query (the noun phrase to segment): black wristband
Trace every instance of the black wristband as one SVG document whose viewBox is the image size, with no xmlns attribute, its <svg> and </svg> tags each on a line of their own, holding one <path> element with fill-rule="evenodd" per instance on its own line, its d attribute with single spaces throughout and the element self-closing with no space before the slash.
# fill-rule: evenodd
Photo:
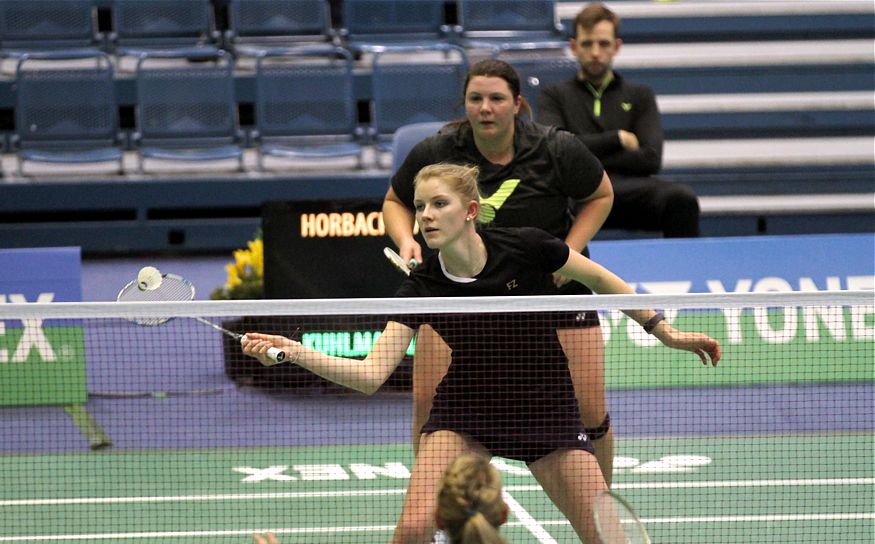
<svg viewBox="0 0 875 544">
<path fill-rule="evenodd" d="M 664 313 L 658 312 L 655 315 L 645 322 L 642 326 L 646 333 L 651 334 L 657 325 L 665 319 Z"/>
</svg>

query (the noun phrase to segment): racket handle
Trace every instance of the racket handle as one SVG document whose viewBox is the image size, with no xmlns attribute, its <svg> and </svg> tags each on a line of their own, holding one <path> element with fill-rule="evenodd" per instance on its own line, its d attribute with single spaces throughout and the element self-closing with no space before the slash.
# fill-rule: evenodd
<svg viewBox="0 0 875 544">
<path fill-rule="evenodd" d="M 281 363 L 285 361 L 286 357 L 286 353 L 282 350 L 278 348 L 272 347 L 267 351 L 267 355 L 274 361 L 277 363 Z"/>
<path fill-rule="evenodd" d="M 276 347 L 272 347 L 268 349 L 266 355 L 276 363 L 283 363 L 286 359 L 286 352 Z M 240 340 L 241 344 L 249 339 L 245 335 L 241 335 Z"/>
</svg>

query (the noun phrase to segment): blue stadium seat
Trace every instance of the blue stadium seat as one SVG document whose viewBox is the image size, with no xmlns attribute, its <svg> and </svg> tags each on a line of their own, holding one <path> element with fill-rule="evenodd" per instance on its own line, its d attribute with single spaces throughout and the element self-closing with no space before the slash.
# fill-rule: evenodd
<svg viewBox="0 0 875 544">
<path fill-rule="evenodd" d="M 275 47 L 297 45 L 304 43 L 323 42 L 330 40 L 328 6 L 325 0 L 230 0 L 228 7 L 228 29 L 225 33 L 225 48 L 238 53 L 253 55 L 265 47 Z"/>
<path fill-rule="evenodd" d="M 611 8 L 622 20 L 621 37 L 626 44 L 729 42 L 764 40 L 791 40 L 874 39 L 873 2 L 852 0 L 843 1 L 779 2 L 751 0 L 740 2 L 685 1 L 668 5 L 664 2 L 618 1 L 609 2 Z M 557 15 L 569 33 L 573 33 L 573 20 L 584 4 L 577 2 L 558 2 Z"/>
<path fill-rule="evenodd" d="M 118 173 L 123 172 L 123 155 L 120 145 L 117 105 L 112 65 L 108 56 L 101 52 L 92 53 L 72 50 L 65 52 L 35 52 L 23 54 L 18 60 L 15 81 L 16 94 L 14 143 L 18 148 L 18 173 L 24 176 L 24 162 L 29 161 L 62 164 L 79 164 L 109 162 L 118 162 Z M 52 67 L 42 66 L 29 70 L 30 60 L 52 61 Z"/>
<path fill-rule="evenodd" d="M 80 48 L 98 49 L 102 37 L 97 31 L 96 14 L 92 0 L 3 0 L 0 4 L 0 51 L 5 56 L 15 56 L 23 51 Z"/>
<path fill-rule="evenodd" d="M 537 120 L 539 95 L 543 89 L 553 84 L 575 77 L 579 66 L 577 60 L 566 53 L 568 47 L 564 46 L 560 49 L 546 49 L 536 55 L 509 55 L 499 54 L 498 57 L 510 63 L 519 74 L 521 86 L 521 93 L 531 106 L 535 120 Z"/>
<path fill-rule="evenodd" d="M 114 0 L 112 7 L 113 31 L 110 36 L 110 42 L 118 54 L 136 55 L 141 52 L 155 49 L 208 48 L 215 48 L 221 35 L 215 28 L 211 0 Z"/>
<path fill-rule="evenodd" d="M 243 151 L 239 144 L 241 137 L 238 121 L 233 72 L 233 59 L 225 52 L 221 50 L 214 54 L 204 50 L 197 62 L 184 62 L 192 59 L 189 52 L 181 57 L 174 51 L 158 51 L 142 55 L 138 60 L 136 74 L 136 109 L 137 131 L 133 137 L 139 152 L 139 170 L 143 172 L 145 159 L 157 159 L 169 161 L 192 161 L 207 162 L 225 159 L 236 159 L 239 170 L 243 171 Z M 179 66 L 169 67 L 160 62 L 161 67 L 150 67 L 151 59 L 179 61 Z"/>
<path fill-rule="evenodd" d="M 469 48 L 495 47 L 504 44 L 517 44 L 524 43 L 539 47 L 557 46 L 566 43 L 567 38 L 564 27 L 558 22 L 555 0 L 458 0 L 459 20 L 459 44 Z"/>
<path fill-rule="evenodd" d="M 463 88 L 468 66 L 467 56 L 461 48 L 446 44 L 436 44 L 426 48 L 436 54 L 430 58 L 411 62 L 403 52 L 399 55 L 383 52 L 375 53 L 372 64 L 372 101 L 370 134 L 378 149 L 387 151 L 393 134 L 402 126 L 415 123 L 439 121 L 444 122 L 463 117 Z M 419 53 L 424 48 L 415 48 Z"/>
<path fill-rule="evenodd" d="M 391 148 L 392 158 L 391 174 L 393 175 L 401 166 L 412 148 L 427 137 L 437 133 L 446 123 L 439 121 L 437 122 L 425 122 L 406 125 L 398 128 L 393 135 Z"/>
<path fill-rule="evenodd" d="M 299 47 L 285 50 L 271 49 L 258 56 L 256 67 L 256 131 L 252 136 L 259 145 L 258 165 L 264 170 L 264 155 L 294 159 L 320 159 L 344 157 L 356 157 L 361 167 L 362 147 L 358 140 L 357 113 L 353 87 L 352 55 L 342 47 L 327 46 Z"/>
<path fill-rule="evenodd" d="M 344 0 L 343 9 L 343 27 L 340 31 L 340 36 L 346 46 L 355 52 L 394 45 L 425 45 L 446 40 L 448 31 L 445 15 L 443 0 Z"/>
</svg>

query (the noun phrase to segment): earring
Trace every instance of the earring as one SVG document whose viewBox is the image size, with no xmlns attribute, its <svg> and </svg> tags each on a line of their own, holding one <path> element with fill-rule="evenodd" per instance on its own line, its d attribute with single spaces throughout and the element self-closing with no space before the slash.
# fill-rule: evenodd
<svg viewBox="0 0 875 544">
<path fill-rule="evenodd" d="M 473 219 L 470 217 L 466 217 L 466 222 L 469 222 Z"/>
</svg>

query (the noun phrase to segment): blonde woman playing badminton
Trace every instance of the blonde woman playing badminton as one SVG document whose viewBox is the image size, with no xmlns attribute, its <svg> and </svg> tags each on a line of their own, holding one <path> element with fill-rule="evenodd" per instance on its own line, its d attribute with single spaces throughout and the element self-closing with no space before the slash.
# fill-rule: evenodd
<svg viewBox="0 0 875 544">
<path fill-rule="evenodd" d="M 453 461 L 444 474 L 438 488 L 435 522 L 437 527 L 445 531 L 453 544 L 504 544 L 507 542 L 499 535 L 499 527 L 507 522 L 508 508 L 502 497 L 502 483 L 500 474 L 487 457 L 473 454 L 462 454 Z"/>
<path fill-rule="evenodd" d="M 433 538 L 436 489 L 445 470 L 459 454 L 473 452 L 488 456 L 496 455 L 525 462 L 541 486 L 584 542 L 597 542 L 591 514 L 594 497 L 607 487 L 582 424 L 568 364 L 553 323 L 520 319 L 518 313 L 462 316 L 432 316 L 416 315 L 389 322 L 364 361 L 324 355 L 282 336 L 249 333 L 242 345 L 245 353 L 268 365 L 276 363 L 266 355 L 270 348 L 284 349 L 294 363 L 336 383 L 369 394 L 375 393 L 400 363 L 419 326 L 428 323 L 453 350 L 450 368 L 438 387 L 412 472 L 393 543 L 427 543 Z M 478 231 L 475 220 L 480 210 L 476 168 L 441 164 L 424 167 L 416 177 L 415 195 L 416 219 L 429 247 L 437 250 L 402 283 L 397 296 L 536 295 L 555 272 L 585 284 L 599 294 L 635 294 L 632 288 L 610 271 L 569 248 L 563 241 L 535 228 L 494 228 Z M 677 331 L 652 310 L 630 310 L 625 312 L 668 347 L 695 352 L 704 364 L 716 364 L 720 357 L 719 342 L 703 334 Z M 491 342 L 502 333 L 515 339 L 478 350 L 478 343 Z"/>
<path fill-rule="evenodd" d="M 524 120 L 523 112 L 532 112 L 522 94 L 520 77 L 511 65 L 500 60 L 488 59 L 474 64 L 469 71 L 461 94 L 465 107 L 465 119 L 447 125 L 434 135 L 414 146 L 392 179 L 383 204 L 386 231 L 397 245 L 400 256 L 406 262 L 412 258 L 422 261 L 420 245 L 412 235 L 415 218 L 414 178 L 422 167 L 439 162 L 478 166 L 482 201 L 478 222 L 495 227 L 537 227 L 562 240 L 573 250 L 588 255 L 587 245 L 609 215 L 613 199 L 611 183 L 598 159 L 573 134 Z M 581 416 L 606 480 L 610 485 L 613 459 L 613 437 L 605 394 L 604 343 L 596 312 L 564 312 L 555 325 L 568 358 L 580 406 Z M 414 355 L 413 376 L 413 439 L 416 452 L 422 426 L 428 417 L 436 387 L 446 371 L 450 359 L 448 350 L 426 325 L 419 333 L 417 343 L 424 348 Z M 553 280 L 542 288 L 540 295 L 591 294 L 586 286 L 555 274 Z"/>
</svg>

